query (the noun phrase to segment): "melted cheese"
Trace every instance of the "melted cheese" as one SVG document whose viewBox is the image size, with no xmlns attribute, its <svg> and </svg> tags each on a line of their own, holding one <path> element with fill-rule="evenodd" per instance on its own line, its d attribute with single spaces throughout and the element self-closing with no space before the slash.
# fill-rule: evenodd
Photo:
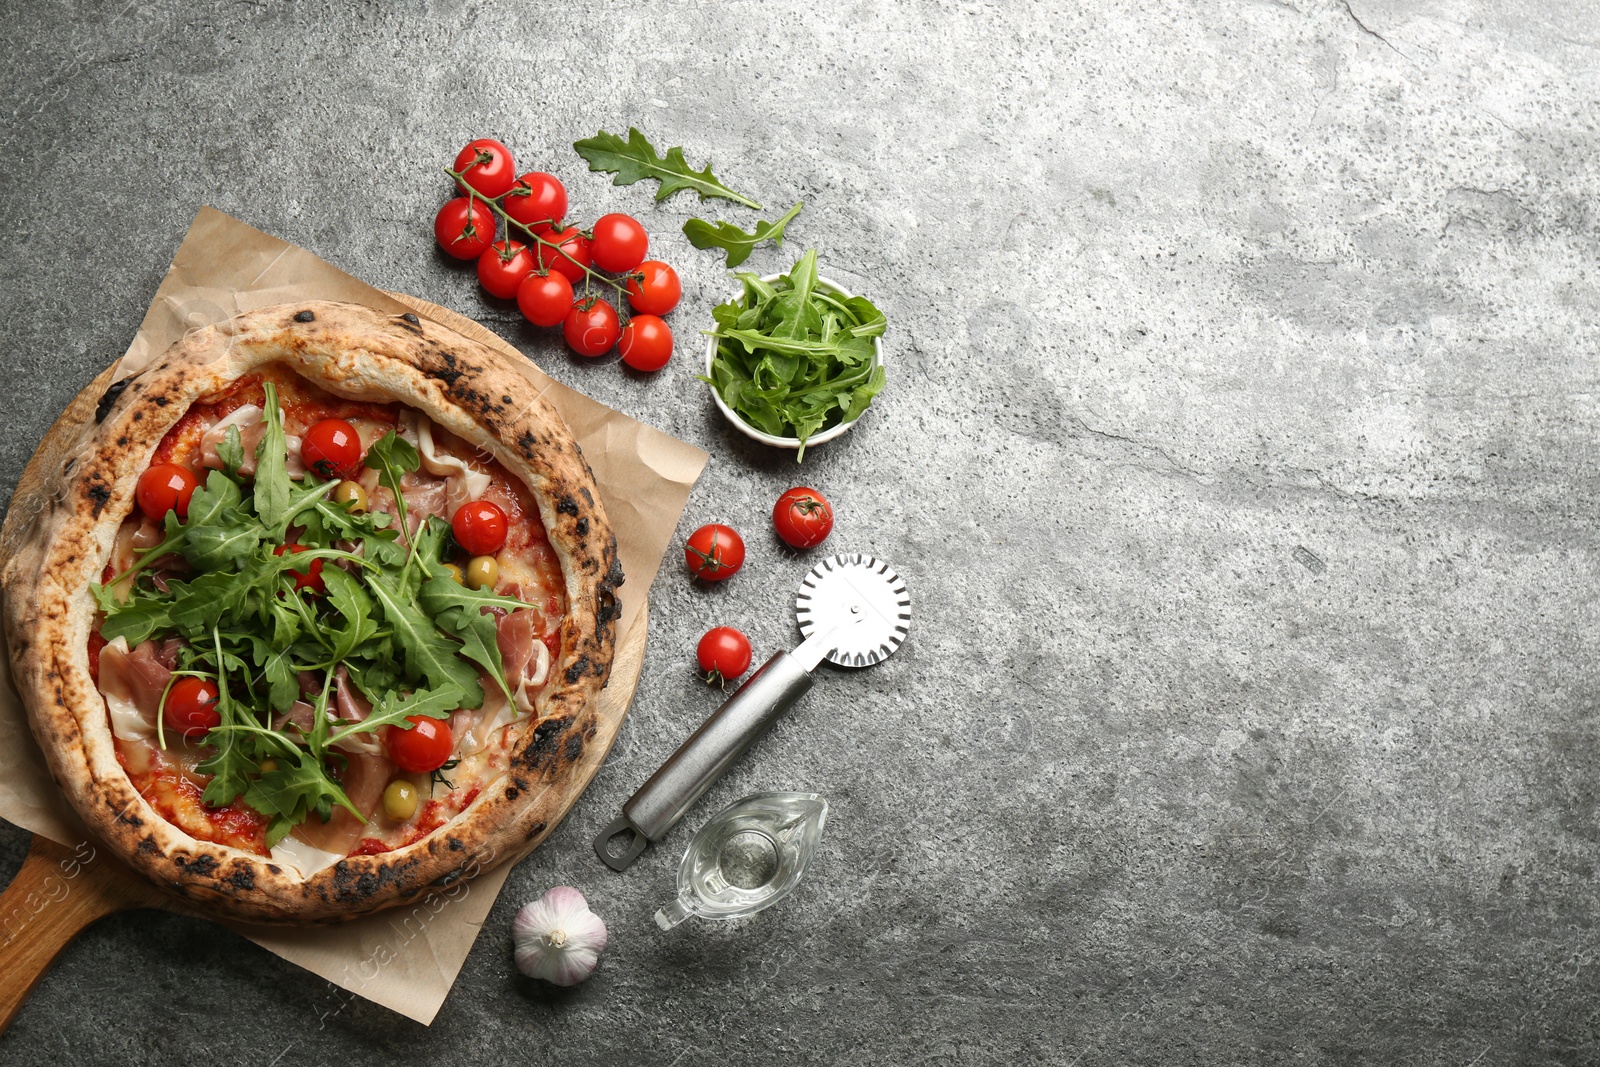
<svg viewBox="0 0 1600 1067">
<path fill-rule="evenodd" d="M 345 858 L 344 854 L 325 851 L 299 840 L 291 833 L 270 849 L 272 860 L 281 865 L 293 868 L 305 879 L 318 872 Z"/>
<path fill-rule="evenodd" d="M 155 733 L 155 726 L 139 709 L 130 696 L 115 684 L 110 684 L 109 671 L 102 671 L 101 692 L 106 701 L 114 736 L 120 740 L 149 742 Z M 126 637 L 120 636 L 105 646 L 127 656 L 130 652 Z"/>
<path fill-rule="evenodd" d="M 531 713 L 535 710 L 536 691 L 543 685 L 549 674 L 550 654 L 542 640 L 534 638 L 532 645 L 534 656 L 531 661 L 532 669 L 524 668 L 523 675 L 518 681 L 514 691 L 515 705 L 520 712 Z"/>
</svg>

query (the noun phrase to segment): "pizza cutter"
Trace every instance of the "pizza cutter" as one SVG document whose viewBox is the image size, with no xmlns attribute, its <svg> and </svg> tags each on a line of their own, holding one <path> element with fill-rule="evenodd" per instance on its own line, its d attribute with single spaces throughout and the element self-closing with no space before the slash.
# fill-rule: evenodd
<svg viewBox="0 0 1600 1067">
<path fill-rule="evenodd" d="M 620 872 L 630 866 L 650 843 L 659 841 L 722 774 L 812 687 L 814 669 L 824 660 L 842 668 L 873 667 L 895 652 L 907 637 L 910 618 L 910 597 L 903 579 L 886 563 L 860 552 L 826 558 L 807 574 L 796 593 L 796 613 L 803 641 L 795 650 L 778 652 L 748 679 L 662 765 L 623 806 L 622 814 L 594 839 L 595 851 L 607 865 Z M 629 835 L 627 846 L 614 853 L 609 846 L 618 835 Z"/>
</svg>

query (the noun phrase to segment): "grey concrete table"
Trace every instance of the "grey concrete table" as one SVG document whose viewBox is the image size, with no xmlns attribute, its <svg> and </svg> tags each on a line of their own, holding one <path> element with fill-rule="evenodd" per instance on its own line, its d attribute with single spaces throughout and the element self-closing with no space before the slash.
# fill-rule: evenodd
<svg viewBox="0 0 1600 1067">
<path fill-rule="evenodd" d="M 39 6 L 12 1 L 6 14 L 0 202 L 9 239 L 0 294 L 0 481 L 8 493 L 38 437 L 72 393 L 125 347 L 195 208 L 208 202 L 378 284 L 433 299 L 487 322 L 565 382 L 713 452 L 683 526 L 726 519 L 751 534 L 747 570 L 724 588 L 697 590 L 670 564 L 656 585 L 646 679 L 611 762 L 551 841 L 513 873 L 435 1026 L 399 1020 L 205 924 L 140 912 L 101 922 L 68 950 L 0 1045 L 5 1063 L 1231 1063 L 1576 1063 L 1600 1061 L 1600 938 L 1593 918 L 1600 851 L 1600 672 L 1596 672 L 1600 403 L 1596 288 L 1600 15 L 1593 4 L 1351 0 L 1087 5 L 391 5 L 339 13 L 303 4 Z M 571 153 L 573 139 L 634 123 L 777 208 L 807 201 L 785 250 L 761 250 L 750 266 L 777 270 L 814 245 L 828 273 L 874 296 L 889 313 L 890 388 L 858 430 L 795 465 L 731 433 L 692 376 L 696 331 L 730 283 L 717 258 L 690 249 L 677 227 L 718 207 L 610 186 Z M 686 826 L 624 877 L 599 867 L 588 838 L 717 699 L 689 677 L 692 642 L 710 624 L 740 625 L 766 653 L 792 641 L 788 594 L 806 566 L 766 534 L 770 501 L 796 481 L 823 487 L 840 510 L 834 545 L 881 553 L 908 577 L 919 613 L 909 646 L 875 673 L 836 677 L 717 788 Z M 489 134 L 568 180 L 576 213 L 637 212 L 687 283 L 674 365 L 648 380 L 574 360 L 434 251 L 428 221 L 448 190 L 437 170 L 468 137 Z M 819 790 L 835 808 L 816 868 L 795 899 L 746 923 L 653 928 L 688 830 L 732 797 L 779 787 Z M 513 909 L 554 883 L 578 884 L 612 925 L 613 943 L 593 981 L 569 993 L 517 978 L 508 955 Z M 3 876 L 19 864 L 25 836 L 5 831 Z"/>
</svg>

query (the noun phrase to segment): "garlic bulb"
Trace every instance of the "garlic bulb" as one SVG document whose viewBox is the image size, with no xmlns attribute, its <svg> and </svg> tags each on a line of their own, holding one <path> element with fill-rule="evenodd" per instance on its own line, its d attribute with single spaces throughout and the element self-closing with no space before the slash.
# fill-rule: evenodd
<svg viewBox="0 0 1600 1067">
<path fill-rule="evenodd" d="M 513 919 L 514 962 L 524 975 L 546 980 L 560 986 L 572 986 L 584 981 L 594 970 L 608 937 L 605 923 L 590 910 L 582 894 L 572 887 L 558 886 L 549 890 L 538 900 L 524 906 Z"/>
</svg>

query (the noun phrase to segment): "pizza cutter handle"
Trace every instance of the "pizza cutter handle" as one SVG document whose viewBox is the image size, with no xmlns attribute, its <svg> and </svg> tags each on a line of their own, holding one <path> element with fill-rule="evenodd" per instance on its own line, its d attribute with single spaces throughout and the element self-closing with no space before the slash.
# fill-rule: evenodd
<svg viewBox="0 0 1600 1067">
<path fill-rule="evenodd" d="M 812 676 L 799 659 L 787 652 L 780 652 L 762 666 L 664 762 L 651 778 L 624 804 L 623 815 L 599 834 L 593 845 L 603 861 L 617 871 L 625 870 L 650 842 L 659 841 L 722 774 L 770 728 L 813 684 Z M 614 836 L 631 831 L 633 838 L 626 849 L 615 855 L 608 848 Z"/>
</svg>

